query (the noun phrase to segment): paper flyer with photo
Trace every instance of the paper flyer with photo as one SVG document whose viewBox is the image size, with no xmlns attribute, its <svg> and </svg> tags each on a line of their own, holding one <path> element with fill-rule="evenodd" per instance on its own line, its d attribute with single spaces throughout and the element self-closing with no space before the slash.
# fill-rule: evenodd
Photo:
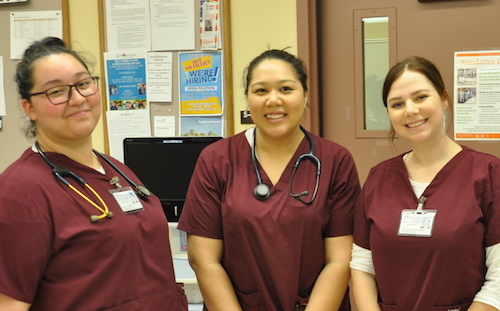
<svg viewBox="0 0 500 311">
<path fill-rule="evenodd" d="M 108 110 L 114 111 L 119 110 L 138 110 L 149 109 L 147 98 L 147 82 L 146 75 L 147 65 L 146 58 L 147 52 L 137 51 L 139 52 L 110 52 L 104 53 L 106 67 L 105 68 L 106 74 L 108 101 Z"/>
<path fill-rule="evenodd" d="M 491 141 L 500 140 L 500 50 L 493 51 L 477 51 L 455 52 L 454 63 L 454 137 L 457 140 Z"/>
<path fill-rule="evenodd" d="M 218 0 L 200 0 L 200 42 L 201 50 L 216 50 L 221 48 L 220 36 L 221 32 L 220 25 L 220 8 Z"/>
<path fill-rule="evenodd" d="M 146 137 L 151 136 L 151 124 L 149 106 L 147 99 L 147 81 L 146 77 L 147 65 L 147 53 L 142 51 L 129 51 L 125 52 L 112 52 L 104 53 L 106 81 L 106 86 L 108 98 L 106 118 L 110 155 L 123 162 L 123 139 L 129 137 Z"/>
</svg>

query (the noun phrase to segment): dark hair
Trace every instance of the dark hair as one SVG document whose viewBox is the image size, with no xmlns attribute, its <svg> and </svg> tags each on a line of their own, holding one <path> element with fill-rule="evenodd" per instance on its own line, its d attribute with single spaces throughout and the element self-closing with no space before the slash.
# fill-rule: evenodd
<svg viewBox="0 0 500 311">
<path fill-rule="evenodd" d="M 386 77 L 383 85 L 382 96 L 384 106 L 387 107 L 387 98 L 390 90 L 394 82 L 406 71 L 414 71 L 423 74 L 432 84 L 441 98 L 447 100 L 450 106 L 452 102 L 449 94 L 445 87 L 444 82 L 440 73 L 436 66 L 432 62 L 425 58 L 417 56 L 410 56 L 399 62 L 390 69 Z M 394 140 L 395 132 L 391 125 L 391 130 L 389 134 L 390 139 Z"/>
<path fill-rule="evenodd" d="M 47 37 L 30 45 L 25 51 L 20 63 L 17 66 L 15 78 L 17 85 L 20 98 L 29 100 L 31 91 L 34 85 L 33 74 L 34 65 L 36 61 L 49 55 L 66 53 L 71 55 L 83 65 L 87 71 L 89 70 L 87 65 L 83 58 L 77 53 L 67 47 L 61 39 L 53 37 Z M 34 138 L 36 135 L 36 127 L 34 121 L 31 120 L 25 129 L 25 135 L 29 138 Z"/>
<path fill-rule="evenodd" d="M 253 72 L 256 66 L 265 60 L 275 59 L 283 61 L 289 63 L 292 67 L 296 73 L 298 78 L 301 83 L 304 90 L 306 92 L 308 91 L 307 82 L 307 75 L 304 63 L 300 59 L 289 53 L 284 50 L 271 49 L 262 53 L 251 61 L 247 68 L 245 69 L 243 82 L 244 88 L 244 94 L 248 95 L 249 84 L 252 78 Z"/>
</svg>

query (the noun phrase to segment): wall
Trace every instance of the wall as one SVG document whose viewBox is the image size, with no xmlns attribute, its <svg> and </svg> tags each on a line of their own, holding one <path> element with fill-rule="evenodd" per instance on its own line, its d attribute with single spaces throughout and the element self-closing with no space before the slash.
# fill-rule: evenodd
<svg viewBox="0 0 500 311">
<path fill-rule="evenodd" d="M 92 68 L 93 70 L 92 74 L 100 76 L 104 76 L 104 72 L 101 66 L 100 58 L 99 31 L 99 19 L 98 0 L 69 0 L 69 9 L 70 29 L 71 47 L 76 50 L 91 54 L 93 58 L 94 63 Z M 102 115 L 101 118 L 96 128 L 93 133 L 93 147 L 99 151 L 104 152 L 105 148 L 104 127 Z M 102 87 L 101 87 L 101 94 L 103 89 Z"/>
<path fill-rule="evenodd" d="M 10 12 L 49 10 L 61 10 L 61 0 L 47 0 L 45 1 L 28 1 L 28 3 L 18 4 L 5 4 L 0 6 L 0 42 L 3 42 L 0 46 L 0 54 L 3 58 L 5 99 L 6 101 L 6 116 L 3 117 L 3 127 L 0 131 L 0 173 L 21 155 L 23 151 L 33 143 L 26 139 L 21 129 L 28 124 L 27 119 L 20 105 L 20 100 L 14 78 L 16 67 L 20 60 L 10 60 Z"/>
<path fill-rule="evenodd" d="M 244 70 L 250 61 L 265 50 L 269 48 L 284 49 L 282 48 L 291 47 L 287 51 L 295 55 L 297 54 L 297 35 L 296 0 L 274 0 L 271 2 L 265 0 L 237 1 L 231 1 L 231 18 L 232 40 L 233 64 L 234 121 L 235 127 L 234 133 L 238 133 L 250 126 L 240 124 L 240 111 L 247 110 L 247 103 L 244 93 L 244 89 L 242 85 L 242 78 Z"/>
<path fill-rule="evenodd" d="M 358 61 L 354 57 L 354 10 L 361 10 L 383 8 L 397 8 L 396 31 L 397 35 L 396 50 L 398 61 L 409 55 L 419 55 L 432 60 L 440 70 L 446 85 L 453 96 L 453 51 L 493 49 L 500 49 L 500 38 L 496 34 L 500 32 L 500 24 L 497 17 L 500 10 L 500 0 L 477 0 L 443 1 L 431 3 L 421 3 L 417 1 L 380 0 L 374 5 L 373 0 L 341 1 L 323 0 L 321 10 L 322 32 L 321 41 L 323 57 L 320 61 L 323 69 L 323 105 L 324 137 L 337 142 L 348 148 L 353 155 L 363 183 L 371 167 L 384 160 L 409 150 L 408 144 L 400 139 L 396 139 L 394 148 L 386 137 L 376 138 L 355 139 L 355 111 L 360 107 L 355 98 L 355 66 Z M 500 156 L 500 142 L 458 142 L 480 151 Z M 454 133 L 451 127 L 449 134 Z"/>
<path fill-rule="evenodd" d="M 240 111 L 247 109 L 246 99 L 243 93 L 242 80 L 243 70 L 253 58 L 268 48 L 284 48 L 290 46 L 289 52 L 297 54 L 296 5 L 295 1 L 287 0 L 274 0 L 272 7 L 267 0 L 255 0 L 253 1 L 231 1 L 231 33 L 232 37 L 234 100 L 234 133 L 240 132 L 249 126 L 240 125 Z M 102 76 L 104 73 L 100 63 L 99 12 L 99 6 L 102 0 L 69 0 L 70 37 L 72 48 L 92 55 L 95 61 L 93 73 Z M 8 109 L 8 117 L 4 119 L 4 130 L 0 130 L 0 142 L 2 149 L 0 160 L 0 172 L 20 156 L 21 152 L 30 145 L 20 131 L 23 115 L 17 105 Z M 100 151 L 105 151 L 104 125 L 101 119 L 93 135 L 93 142 L 94 148 Z M 31 10 L 44 10 L 55 9 L 46 2 L 35 5 L 33 0 L 33 4 L 18 6 L 10 5 L 8 9 L 16 11 L 19 6 Z M 6 72 L 6 89 L 14 90 L 14 85 L 11 79 L 13 72 Z M 2 41 L 7 40 L 9 34 L 7 25 L 2 32 Z M 2 54 L 5 62 L 11 62 L 6 55 Z M 4 146 L 9 146 L 8 152 Z"/>
</svg>

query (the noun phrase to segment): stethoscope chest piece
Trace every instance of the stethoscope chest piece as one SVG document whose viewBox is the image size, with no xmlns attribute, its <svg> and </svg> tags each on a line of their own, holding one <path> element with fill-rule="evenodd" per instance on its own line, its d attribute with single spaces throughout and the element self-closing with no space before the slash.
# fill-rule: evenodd
<svg viewBox="0 0 500 311">
<path fill-rule="evenodd" d="M 262 201 L 267 199 L 270 195 L 270 191 L 269 187 L 265 184 L 261 183 L 262 184 L 258 184 L 254 190 L 254 195 L 257 199 Z"/>
<path fill-rule="evenodd" d="M 309 142 L 311 147 L 309 153 L 304 154 L 298 157 L 294 166 L 292 174 L 290 179 L 289 186 L 289 194 L 290 196 L 307 205 L 310 205 L 315 199 L 318 190 L 320 173 L 321 167 L 321 163 L 319 159 L 314 155 L 314 148 L 315 150 L 314 142 L 312 138 L 308 132 L 301 126 L 300 127 Z M 300 198 L 303 196 L 307 196 L 309 193 L 309 191 L 303 191 L 299 193 L 292 193 L 292 186 L 296 171 L 299 165 L 304 159 L 310 160 L 315 164 L 317 168 L 316 177 L 316 181 L 314 191 L 311 200 L 306 202 Z M 256 141 L 255 135 L 256 129 L 254 129 L 253 136 L 253 143 L 251 146 L 253 167 L 256 175 L 258 184 L 254 190 L 254 195 L 256 199 L 263 201 L 269 198 L 271 193 L 269 186 L 262 182 L 257 163 L 255 147 Z"/>
<path fill-rule="evenodd" d="M 142 199 L 146 199 L 146 198 L 151 196 L 151 193 L 144 185 L 138 184 L 135 186 L 136 194 Z"/>
</svg>

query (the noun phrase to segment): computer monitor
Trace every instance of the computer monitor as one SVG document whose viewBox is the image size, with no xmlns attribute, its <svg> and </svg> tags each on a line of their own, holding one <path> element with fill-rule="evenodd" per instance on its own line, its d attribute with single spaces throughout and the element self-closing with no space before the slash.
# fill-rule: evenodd
<svg viewBox="0 0 500 311">
<path fill-rule="evenodd" d="M 179 219 L 184 203 L 188 187 L 195 165 L 200 154 L 203 149 L 210 144 L 218 140 L 222 139 L 222 137 L 207 136 L 208 137 L 162 137 L 128 138 L 124 139 L 124 161 L 126 165 L 130 167 L 148 189 L 160 199 L 164 211 L 169 222 L 175 222 Z"/>
</svg>

